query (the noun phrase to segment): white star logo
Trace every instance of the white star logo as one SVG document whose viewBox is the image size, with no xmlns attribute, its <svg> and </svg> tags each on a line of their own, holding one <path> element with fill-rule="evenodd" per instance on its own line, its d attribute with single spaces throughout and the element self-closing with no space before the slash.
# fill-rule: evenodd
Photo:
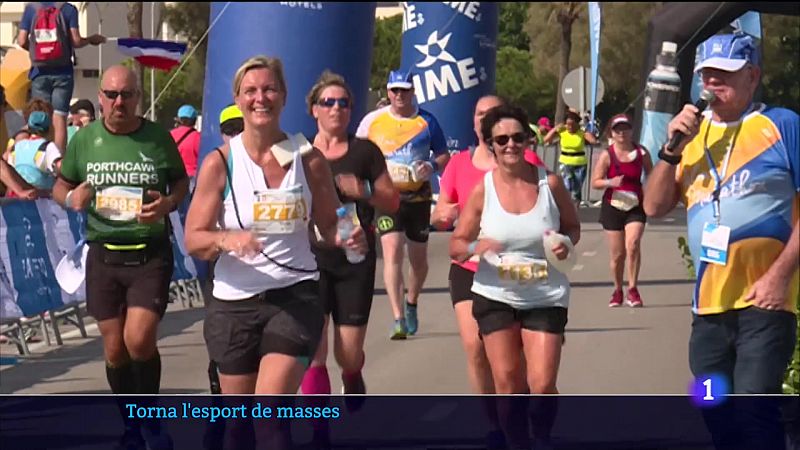
<svg viewBox="0 0 800 450">
<path fill-rule="evenodd" d="M 446 47 L 452 34 L 451 32 L 439 39 L 438 34 L 438 30 L 434 30 L 429 36 L 427 40 L 427 44 L 417 45 L 413 46 L 426 57 L 422 62 L 416 64 L 417 67 L 422 68 L 426 68 L 431 66 L 438 60 L 454 63 L 458 62 L 450 53 L 446 51 Z M 437 55 L 433 56 L 430 53 L 431 47 L 438 46 L 440 51 Z"/>
</svg>

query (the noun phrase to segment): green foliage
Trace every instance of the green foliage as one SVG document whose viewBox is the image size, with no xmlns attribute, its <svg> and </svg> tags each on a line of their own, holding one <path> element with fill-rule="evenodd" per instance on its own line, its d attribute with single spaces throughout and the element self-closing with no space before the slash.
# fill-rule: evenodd
<svg viewBox="0 0 800 450">
<path fill-rule="evenodd" d="M 382 97 L 386 95 L 385 88 L 388 75 L 390 71 L 399 68 L 401 61 L 402 35 L 402 23 L 403 15 L 399 14 L 388 18 L 377 20 L 375 26 L 370 84 L 370 89 L 374 92 L 380 92 Z"/>
<path fill-rule="evenodd" d="M 763 101 L 773 106 L 782 106 L 800 113 L 800 82 L 798 78 L 800 67 L 797 55 L 800 54 L 800 17 L 794 16 L 770 15 L 762 15 L 763 38 L 762 42 L 764 58 L 762 83 L 764 88 L 763 93 Z"/>
<path fill-rule="evenodd" d="M 529 2 L 519 2 L 515 3 L 509 2 L 502 2 L 499 7 L 498 16 L 499 20 L 497 45 L 498 49 L 505 47 L 509 47 L 528 52 L 530 49 L 530 38 L 524 31 L 524 26 L 527 20 L 529 6 Z"/>
<path fill-rule="evenodd" d="M 531 121 L 535 121 L 541 115 L 551 116 L 555 106 L 554 104 L 556 83 L 555 77 L 547 73 L 538 74 L 534 71 L 531 53 L 512 47 L 506 46 L 499 49 L 497 55 L 496 84 L 496 90 L 498 94 L 506 98 L 512 103 L 525 109 Z"/>
</svg>

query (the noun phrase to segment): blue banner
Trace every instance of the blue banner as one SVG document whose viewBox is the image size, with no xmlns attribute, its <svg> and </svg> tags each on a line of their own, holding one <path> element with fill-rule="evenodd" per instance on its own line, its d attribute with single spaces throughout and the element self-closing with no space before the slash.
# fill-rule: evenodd
<svg viewBox="0 0 800 450">
<path fill-rule="evenodd" d="M 602 22 L 601 15 L 601 7 L 599 2 L 589 2 L 590 49 L 591 65 L 591 119 L 590 123 L 592 127 L 594 126 L 597 103 L 597 98 L 600 56 L 600 39 Z"/>
<path fill-rule="evenodd" d="M 498 18 L 498 7 L 497 3 L 481 2 L 405 2 L 404 13 L 401 69 L 412 71 L 417 105 L 433 114 L 441 125 L 451 151 L 462 150 L 477 143 L 472 118 L 475 104 L 480 97 L 494 92 Z"/>
<path fill-rule="evenodd" d="M 69 303 L 86 301 L 83 288 L 72 295 L 62 290 L 55 276 L 55 268 L 64 255 L 71 253 L 85 237 L 86 214 L 65 210 L 51 199 L 42 199 L 35 201 L 13 200 L 0 203 L 0 318 L 30 317 L 51 310 L 58 309 Z M 172 242 L 175 261 L 172 281 L 197 278 L 197 271 L 192 259 L 187 254 L 183 241 L 183 223 L 178 212 L 173 212 L 169 218 L 173 227 Z"/>
<path fill-rule="evenodd" d="M 302 2 L 249 3 L 229 2 L 212 2 L 210 20 L 213 25 L 209 35 L 203 106 L 203 121 L 200 160 L 216 147 L 222 144 L 218 120 L 221 110 L 233 102 L 232 85 L 236 70 L 248 58 L 260 55 L 279 58 L 282 62 L 288 93 L 281 117 L 281 124 L 284 130 L 291 133 L 301 132 L 311 140 L 316 133 L 316 123 L 307 111 L 305 96 L 326 68 L 343 76 L 353 91 L 354 99 L 350 131 L 354 133 L 361 118 L 366 114 L 373 42 L 376 3 Z"/>
</svg>

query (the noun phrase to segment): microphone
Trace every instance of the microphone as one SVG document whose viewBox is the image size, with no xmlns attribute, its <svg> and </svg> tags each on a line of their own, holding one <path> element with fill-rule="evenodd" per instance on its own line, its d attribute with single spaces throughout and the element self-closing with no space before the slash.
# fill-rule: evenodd
<svg viewBox="0 0 800 450">
<path fill-rule="evenodd" d="M 715 98 L 713 92 L 704 89 L 701 93 L 698 99 L 694 105 L 699 110 L 696 117 L 699 117 L 703 111 L 707 108 L 708 104 L 712 102 Z M 681 131 L 676 131 L 673 135 L 668 144 L 665 150 L 670 152 L 677 148 L 681 140 L 686 137 Z"/>
</svg>

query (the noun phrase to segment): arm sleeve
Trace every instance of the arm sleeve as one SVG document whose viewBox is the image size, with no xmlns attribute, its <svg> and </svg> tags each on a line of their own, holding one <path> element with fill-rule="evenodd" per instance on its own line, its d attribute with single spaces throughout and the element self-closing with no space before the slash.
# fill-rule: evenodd
<svg viewBox="0 0 800 450">
<path fill-rule="evenodd" d="M 19 30 L 22 30 L 30 32 L 34 16 L 34 9 L 32 5 L 26 5 L 22 18 L 19 25 Z M 14 38 L 16 39 L 16 35 Z"/>
<path fill-rule="evenodd" d="M 437 120 L 433 116 L 429 115 L 426 118 L 429 124 L 429 130 L 431 134 L 431 149 L 433 152 L 434 156 L 438 156 L 448 152 L 446 139 L 442 130 Z"/>
<path fill-rule="evenodd" d="M 376 112 L 374 111 L 369 113 L 364 117 L 360 123 L 356 132 L 356 137 L 363 139 L 368 139 L 369 129 L 374 119 Z"/>
<path fill-rule="evenodd" d="M 368 140 L 364 141 L 370 157 L 369 162 L 369 180 L 373 183 L 385 172 L 387 171 L 385 158 L 379 148 L 375 144 Z"/>
<path fill-rule="evenodd" d="M 78 156 L 81 139 L 81 136 L 77 135 L 69 142 L 67 151 L 62 160 L 61 163 L 60 177 L 72 184 L 78 184 L 82 181 L 80 176 L 78 160 Z"/>
<path fill-rule="evenodd" d="M 79 29 L 78 15 L 78 11 L 76 7 L 66 2 L 63 6 L 61 11 L 66 23 L 70 29 Z"/>
</svg>

